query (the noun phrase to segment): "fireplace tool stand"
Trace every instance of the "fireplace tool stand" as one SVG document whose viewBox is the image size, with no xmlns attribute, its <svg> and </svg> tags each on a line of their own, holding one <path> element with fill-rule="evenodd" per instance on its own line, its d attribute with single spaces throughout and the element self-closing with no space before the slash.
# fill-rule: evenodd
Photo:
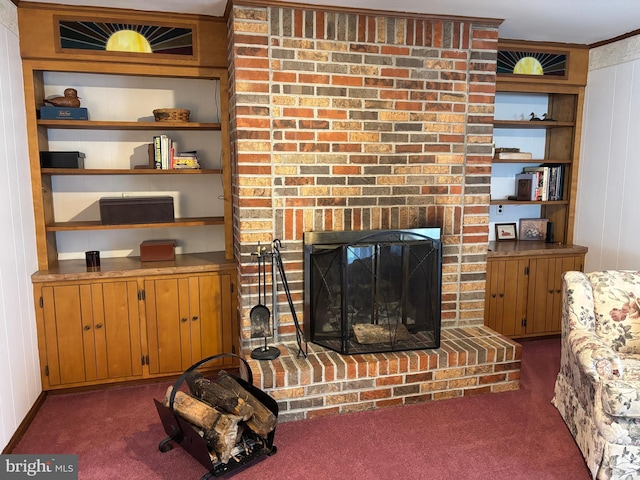
<svg viewBox="0 0 640 480">
<path fill-rule="evenodd" d="M 165 431 L 168 436 L 159 443 L 158 448 L 163 453 L 170 451 L 173 447 L 172 443 L 177 443 L 209 471 L 202 476 L 200 480 L 206 480 L 213 477 L 220 477 L 244 469 L 268 456 L 274 455 L 278 450 L 273 444 L 275 433 L 275 427 L 264 439 L 246 428 L 232 453 L 232 457 L 226 464 L 217 460 L 213 460 L 205 441 L 194 426 L 179 416 L 174 410 L 175 394 L 190 373 L 207 362 L 226 357 L 234 357 L 241 360 L 240 371 L 244 378 L 231 375 L 242 387 L 250 393 L 278 418 L 278 406 L 276 401 L 267 394 L 253 385 L 253 379 L 251 369 L 243 357 L 230 353 L 211 356 L 199 361 L 188 368 L 176 381 L 170 396 L 169 407 L 165 407 L 162 403 L 154 399 L 157 410 Z"/>
<path fill-rule="evenodd" d="M 273 346 L 267 346 L 267 339 L 270 328 L 272 333 L 274 328 L 270 326 L 271 311 L 263 304 L 266 303 L 266 257 L 272 255 L 267 252 L 265 247 L 259 247 L 257 256 L 258 268 L 258 304 L 253 307 L 250 312 L 250 318 L 253 325 L 262 325 L 262 332 L 264 336 L 264 345 L 254 349 L 251 353 L 251 358 L 259 360 L 273 360 L 280 355 L 279 349 Z"/>
</svg>

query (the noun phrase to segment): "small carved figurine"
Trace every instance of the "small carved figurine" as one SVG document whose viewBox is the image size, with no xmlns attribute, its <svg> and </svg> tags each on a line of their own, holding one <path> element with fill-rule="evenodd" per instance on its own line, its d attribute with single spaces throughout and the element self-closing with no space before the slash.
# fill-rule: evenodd
<svg viewBox="0 0 640 480">
<path fill-rule="evenodd" d="M 542 116 L 542 120 L 545 121 L 556 121 L 553 118 L 549 117 L 547 113 L 544 113 Z"/>
<path fill-rule="evenodd" d="M 530 121 L 541 121 L 541 119 L 537 117 L 535 113 L 533 111 L 530 115 Z"/>
<path fill-rule="evenodd" d="M 64 90 L 64 96 L 60 97 L 55 97 L 43 100 L 44 102 L 52 105 L 58 107 L 70 107 L 75 108 L 80 107 L 80 99 L 77 95 L 77 90 L 73 88 L 68 88 Z"/>
</svg>

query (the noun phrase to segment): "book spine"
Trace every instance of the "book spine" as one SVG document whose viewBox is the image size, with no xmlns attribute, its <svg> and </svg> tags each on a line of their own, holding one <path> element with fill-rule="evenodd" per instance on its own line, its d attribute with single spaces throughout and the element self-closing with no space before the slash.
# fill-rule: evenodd
<svg viewBox="0 0 640 480">
<path fill-rule="evenodd" d="M 154 145 L 154 161 L 155 169 L 160 169 L 162 168 L 161 159 L 161 137 L 159 136 L 155 136 L 153 137 Z"/>
<path fill-rule="evenodd" d="M 557 166 L 551 166 L 549 176 L 549 200 L 558 200 L 557 195 L 557 178 L 558 170 Z"/>
<path fill-rule="evenodd" d="M 549 199 L 548 195 L 549 189 L 549 167 L 543 167 L 542 176 L 542 185 L 541 200 L 544 201 L 548 201 Z"/>
<path fill-rule="evenodd" d="M 169 168 L 168 161 L 168 138 L 165 134 L 161 135 L 161 168 L 165 170 Z"/>
</svg>

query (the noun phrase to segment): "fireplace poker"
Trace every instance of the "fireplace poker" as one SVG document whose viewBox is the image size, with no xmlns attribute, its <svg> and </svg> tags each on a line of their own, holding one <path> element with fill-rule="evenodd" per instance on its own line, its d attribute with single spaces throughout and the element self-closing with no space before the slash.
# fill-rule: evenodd
<svg viewBox="0 0 640 480">
<path fill-rule="evenodd" d="M 307 350 L 307 345 L 305 342 L 305 349 L 302 348 L 303 337 L 303 333 L 299 323 L 286 275 L 281 255 L 279 249 L 281 246 L 281 242 L 279 239 L 275 239 L 272 243 L 272 252 L 274 261 L 278 269 L 285 293 L 295 326 L 296 332 L 296 339 L 298 347 L 298 358 L 301 354 L 306 358 L 308 353 Z"/>
</svg>

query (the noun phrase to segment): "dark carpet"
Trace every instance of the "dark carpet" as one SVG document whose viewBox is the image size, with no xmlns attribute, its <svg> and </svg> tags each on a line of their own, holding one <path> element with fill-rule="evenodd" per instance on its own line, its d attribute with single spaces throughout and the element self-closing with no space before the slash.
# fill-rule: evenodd
<svg viewBox="0 0 640 480">
<path fill-rule="evenodd" d="M 275 433 L 276 453 L 231 476 L 234 480 L 257 479 L 323 479 L 346 478 L 353 480 L 394 479 L 490 479 L 495 480 L 536 479 L 588 480 L 590 476 L 579 451 L 556 409 L 550 403 L 560 360 L 560 339 L 523 341 L 521 390 L 333 416 L 319 419 L 278 424 Z M 88 480 L 139 479 L 200 479 L 207 471 L 180 446 L 166 453 L 159 452 L 158 444 L 165 436 L 152 399 L 161 399 L 169 382 L 149 385 L 123 387 L 80 393 L 50 395 L 13 453 L 55 454 L 74 453 L 79 455 L 79 478 Z"/>
</svg>

